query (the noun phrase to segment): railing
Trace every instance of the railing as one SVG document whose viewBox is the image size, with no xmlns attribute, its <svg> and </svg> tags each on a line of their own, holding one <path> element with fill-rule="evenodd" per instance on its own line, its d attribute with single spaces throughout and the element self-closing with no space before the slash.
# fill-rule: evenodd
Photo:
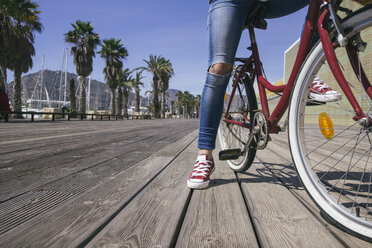
<svg viewBox="0 0 372 248">
<path fill-rule="evenodd" d="M 100 114 L 93 114 L 71 113 L 59 113 L 43 112 L 25 111 L 27 112 L 21 111 L 22 112 L 6 111 L 0 111 L 0 119 L 1 121 L 4 116 L 4 121 L 7 122 L 9 121 L 9 117 L 14 114 L 29 115 L 31 115 L 31 122 L 33 122 L 35 118 L 33 117 L 36 115 L 47 115 L 52 116 L 51 120 L 55 122 L 56 116 L 57 116 L 61 115 L 61 119 L 65 119 L 65 115 L 66 116 L 68 121 L 72 118 L 76 118 L 81 120 L 88 119 L 89 116 L 91 120 L 93 120 L 98 117 L 101 120 L 106 119 L 111 120 L 111 119 L 115 120 L 122 119 L 120 120 L 129 119 L 151 119 L 151 115 L 128 115 L 126 116 L 122 115 Z"/>
</svg>

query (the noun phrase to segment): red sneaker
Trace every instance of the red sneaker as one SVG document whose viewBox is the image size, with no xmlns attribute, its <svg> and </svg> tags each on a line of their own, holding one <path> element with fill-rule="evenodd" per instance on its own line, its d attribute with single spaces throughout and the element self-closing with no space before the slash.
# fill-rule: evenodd
<svg viewBox="0 0 372 248">
<path fill-rule="evenodd" d="M 310 89 L 309 97 L 319 102 L 328 102 L 339 101 L 341 98 L 341 94 L 337 91 L 333 90 L 326 84 L 320 79 L 317 77 L 315 77 Z"/>
<path fill-rule="evenodd" d="M 209 185 L 210 180 L 210 176 L 213 172 L 215 168 L 215 165 L 213 159 L 212 160 L 208 159 L 208 155 L 199 155 L 194 166 L 194 168 L 187 181 L 187 185 L 189 188 L 196 189 L 203 189 L 208 187 Z"/>
</svg>

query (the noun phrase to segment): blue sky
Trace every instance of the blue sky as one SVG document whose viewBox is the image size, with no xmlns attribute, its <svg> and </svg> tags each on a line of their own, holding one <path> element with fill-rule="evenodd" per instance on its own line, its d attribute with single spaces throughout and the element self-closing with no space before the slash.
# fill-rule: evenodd
<svg viewBox="0 0 372 248">
<path fill-rule="evenodd" d="M 40 34 L 36 34 L 34 65 L 29 73 L 39 71 L 41 67 L 42 56 L 45 55 L 44 68 L 52 70 L 60 70 L 62 65 L 62 52 L 65 45 L 63 34 L 72 29 L 71 24 L 78 20 L 91 21 L 101 39 L 113 38 L 120 39 L 130 54 L 123 65 L 131 69 L 141 66 L 146 66 L 142 59 L 148 59 L 150 54 L 161 55 L 170 60 L 173 65 L 175 74 L 170 83 L 170 87 L 184 91 L 187 90 L 194 94 L 200 94 L 203 86 L 207 64 L 207 44 L 206 21 L 209 5 L 207 0 L 104 0 L 34 0 L 39 5 L 41 21 L 45 30 Z M 269 79 L 274 82 L 282 78 L 283 74 L 283 52 L 299 37 L 306 12 L 306 8 L 291 15 L 278 19 L 270 20 L 267 31 L 257 31 L 257 37 L 261 54 L 261 58 L 265 66 L 265 70 Z M 105 61 L 97 54 L 94 60 L 94 67 L 91 78 L 104 82 L 104 77 L 102 71 Z M 248 34 L 244 31 L 237 56 L 244 57 L 245 49 L 248 45 Z M 69 54 L 68 71 L 75 73 L 75 67 L 72 62 L 72 58 Z M 150 88 L 151 75 L 146 74 L 145 82 L 146 88 Z M 10 74 L 8 80 L 13 79 Z"/>
</svg>

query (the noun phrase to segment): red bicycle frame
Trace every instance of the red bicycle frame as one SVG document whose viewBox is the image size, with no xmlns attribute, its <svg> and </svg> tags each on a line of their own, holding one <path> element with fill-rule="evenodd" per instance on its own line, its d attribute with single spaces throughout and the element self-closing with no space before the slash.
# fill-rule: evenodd
<svg viewBox="0 0 372 248">
<path fill-rule="evenodd" d="M 278 123 L 288 107 L 292 90 L 301 67 L 312 47 L 315 35 L 318 30 L 328 63 L 334 76 L 356 113 L 353 119 L 357 121 L 365 116 L 350 88 L 338 64 L 334 49 L 337 45 L 332 43 L 327 29 L 330 15 L 330 4 L 331 0 L 312 0 L 310 2 L 305 24 L 301 39 L 299 50 L 287 84 L 278 86 L 273 85 L 263 76 L 263 72 L 253 26 L 249 26 L 249 31 L 251 43 L 252 54 L 244 64 L 238 75 L 237 79 L 235 80 L 231 94 L 233 96 L 239 81 L 241 74 L 247 72 L 251 72 L 257 80 L 259 93 L 261 101 L 262 110 L 268 120 L 269 129 L 269 133 L 278 133 L 280 130 Z M 266 93 L 266 89 L 272 92 L 283 93 L 272 114 L 270 114 Z M 228 119 L 228 115 L 231 104 L 232 97 L 230 97 L 224 121 L 252 129 L 252 123 L 241 122 Z M 362 84 L 368 95 L 372 100 L 372 87 L 362 68 L 361 71 L 361 78 Z M 346 49 L 351 63 L 356 74 L 358 69 L 356 65 L 357 61 L 357 55 L 354 49 L 347 46 Z M 249 67 L 254 61 L 254 68 Z"/>
</svg>

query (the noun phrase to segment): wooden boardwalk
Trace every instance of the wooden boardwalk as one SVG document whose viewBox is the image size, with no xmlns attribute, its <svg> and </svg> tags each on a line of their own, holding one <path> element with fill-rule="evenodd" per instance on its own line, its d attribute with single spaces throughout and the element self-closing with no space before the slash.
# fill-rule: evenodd
<svg viewBox="0 0 372 248">
<path fill-rule="evenodd" d="M 275 135 L 265 150 L 258 152 L 255 162 L 248 172 L 236 174 L 230 170 L 225 162 L 216 161 L 217 168 L 212 177 L 211 187 L 205 190 L 194 191 L 186 188 L 186 181 L 196 157 L 198 120 L 125 120 L 121 121 L 77 121 L 0 123 L 0 247 L 220 247 L 372 247 L 370 243 L 358 239 L 334 227 L 322 217 L 317 207 L 313 204 L 300 184 L 292 164 L 285 133 Z"/>
</svg>

